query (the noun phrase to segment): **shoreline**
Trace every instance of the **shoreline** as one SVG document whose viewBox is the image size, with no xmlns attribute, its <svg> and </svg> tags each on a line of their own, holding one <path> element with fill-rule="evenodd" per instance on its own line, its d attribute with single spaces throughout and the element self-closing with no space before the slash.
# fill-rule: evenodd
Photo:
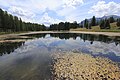
<svg viewBox="0 0 120 80">
<path fill-rule="evenodd" d="M 19 38 L 20 36 L 20 39 L 22 35 L 23 36 L 33 34 L 40 34 L 47 33 L 45 34 L 49 33 L 47 34 L 52 33 L 79 33 L 83 34 L 81 33 L 85 34 L 89 34 L 100 35 L 113 36 L 119 36 L 120 38 L 120 33 L 112 32 L 93 32 L 79 31 L 37 31 L 35 32 L 30 32 L 18 33 L 6 34 L 0 35 L 0 40 L 3 40 L 7 38 Z"/>
<path fill-rule="evenodd" d="M 113 36 L 120 36 L 120 33 L 116 32 L 93 32 L 81 31 L 70 31 L 70 33 L 77 33 L 90 34 L 100 35 Z"/>
<path fill-rule="evenodd" d="M 114 36 L 120 36 L 120 33 L 116 32 L 95 32 L 81 31 L 35 31 L 37 32 L 32 32 L 24 33 L 16 34 L 19 35 L 26 35 L 33 34 L 46 33 L 80 33 L 83 34 L 81 33 L 86 34 L 92 34 L 101 35 Z"/>
</svg>

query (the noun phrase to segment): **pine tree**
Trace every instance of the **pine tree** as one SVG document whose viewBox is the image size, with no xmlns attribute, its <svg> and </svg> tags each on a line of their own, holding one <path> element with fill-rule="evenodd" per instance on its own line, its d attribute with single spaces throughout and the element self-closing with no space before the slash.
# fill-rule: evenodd
<svg viewBox="0 0 120 80">
<path fill-rule="evenodd" d="M 116 24 L 119 28 L 120 30 L 120 17 L 118 20 L 117 18 L 117 23 Z"/>
<path fill-rule="evenodd" d="M 88 28 L 88 20 L 86 18 L 84 22 L 84 26 L 87 30 Z"/>
<path fill-rule="evenodd" d="M 4 29 L 6 32 L 9 28 L 9 16 L 6 10 L 4 13 Z"/>
<path fill-rule="evenodd" d="M 73 29 L 80 27 L 79 26 L 77 23 L 77 21 L 74 21 L 73 24 Z"/>
<path fill-rule="evenodd" d="M 23 31 L 23 24 L 21 19 L 21 17 L 19 22 L 20 24 L 20 31 Z"/>
<path fill-rule="evenodd" d="M 14 20 L 12 15 L 9 15 L 9 20 L 10 24 L 9 22 L 9 27 L 11 30 L 12 32 L 14 28 Z"/>
<path fill-rule="evenodd" d="M 100 29 L 105 29 L 105 20 L 101 20 L 100 23 Z"/>
<path fill-rule="evenodd" d="M 111 23 L 115 22 L 114 18 L 113 17 L 113 16 L 109 18 L 110 22 Z"/>
<path fill-rule="evenodd" d="M 15 31 L 20 31 L 20 25 L 19 20 L 17 16 L 14 16 L 14 21 L 15 27 Z"/>
<path fill-rule="evenodd" d="M 61 21 L 58 25 L 58 30 L 61 31 L 59 30 L 64 30 L 64 23 L 62 22 Z"/>
<path fill-rule="evenodd" d="M 69 30 L 70 29 L 69 26 L 69 22 L 65 22 L 64 27 L 65 27 L 64 30 Z"/>
<path fill-rule="evenodd" d="M 91 21 L 91 26 L 96 26 L 96 19 L 94 15 Z"/>
<path fill-rule="evenodd" d="M 2 20 L 3 12 L 1 8 L 0 11 L 0 28 L 4 28 L 2 26 Z"/>
<path fill-rule="evenodd" d="M 105 29 L 110 29 L 110 22 L 107 18 L 105 21 Z"/>
</svg>

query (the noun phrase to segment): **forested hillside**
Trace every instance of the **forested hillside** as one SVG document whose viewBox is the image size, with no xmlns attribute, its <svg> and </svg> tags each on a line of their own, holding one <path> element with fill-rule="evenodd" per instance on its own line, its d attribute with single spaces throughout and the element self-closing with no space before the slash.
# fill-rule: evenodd
<svg viewBox="0 0 120 80">
<path fill-rule="evenodd" d="M 42 25 L 37 23 L 33 23 L 27 22 L 22 21 L 22 19 L 17 17 L 18 16 L 14 16 L 10 14 L 9 15 L 7 11 L 2 11 L 4 10 L 0 9 L 0 32 L 14 32 L 29 31 L 42 31 L 49 30 L 54 31 L 52 30 L 58 31 L 63 30 L 67 30 L 79 28 L 85 28 L 89 30 L 95 28 L 92 26 L 100 26 L 98 27 L 102 30 L 103 29 L 112 29 L 110 25 L 110 23 L 112 23 L 116 22 L 117 28 L 118 26 L 117 30 L 120 29 L 120 18 L 115 18 L 112 16 L 108 18 L 99 18 L 99 20 L 94 16 L 90 19 L 86 19 L 81 22 L 82 23 L 77 23 L 75 20 L 73 23 L 67 22 L 61 22 L 57 24 L 51 24 L 50 27 L 47 28 L 46 26 L 42 24 Z"/>
<path fill-rule="evenodd" d="M 77 23 L 75 20 L 73 23 L 67 22 L 61 22 L 58 24 L 54 24 L 50 25 L 50 30 L 56 30 L 60 31 L 61 30 L 67 30 L 74 29 L 78 28 L 85 29 L 88 31 L 88 30 L 92 30 L 94 28 L 98 29 L 97 31 L 99 31 L 99 29 L 102 30 L 104 29 L 105 30 L 109 30 L 113 28 L 111 27 L 117 26 L 116 30 L 119 30 L 120 28 L 120 18 L 118 17 L 119 18 L 114 18 L 114 16 L 99 18 L 99 21 L 94 15 L 91 19 L 86 19 L 81 22 L 82 23 Z M 113 23 L 117 23 L 113 26 L 110 26 L 112 25 L 109 25 Z"/>
<path fill-rule="evenodd" d="M 38 31 L 42 30 L 40 31 L 46 30 L 46 27 L 43 25 L 35 23 L 25 22 L 21 20 L 23 19 L 16 17 L 18 16 L 14 16 L 10 14 L 9 15 L 7 11 L 2 11 L 4 10 L 0 9 L 0 32 L 13 32 L 26 31 Z"/>
</svg>

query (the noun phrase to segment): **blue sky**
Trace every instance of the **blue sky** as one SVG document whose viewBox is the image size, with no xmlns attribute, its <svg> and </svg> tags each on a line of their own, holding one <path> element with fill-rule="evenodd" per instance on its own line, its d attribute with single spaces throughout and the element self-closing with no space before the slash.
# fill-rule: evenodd
<svg viewBox="0 0 120 80">
<path fill-rule="evenodd" d="M 9 13 L 22 18 L 23 21 L 30 22 L 38 23 L 47 25 L 55 23 L 58 23 L 62 21 L 64 22 L 67 21 L 71 22 L 75 21 L 79 22 L 85 19 L 86 18 L 91 18 L 92 16 L 101 17 L 105 15 L 119 15 L 120 17 L 120 0 L 0 0 L 0 8 L 9 12 Z"/>
</svg>

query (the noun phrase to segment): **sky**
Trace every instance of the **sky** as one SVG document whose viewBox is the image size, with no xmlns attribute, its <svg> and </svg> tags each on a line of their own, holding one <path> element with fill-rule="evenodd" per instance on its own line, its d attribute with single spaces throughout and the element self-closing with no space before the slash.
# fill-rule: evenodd
<svg viewBox="0 0 120 80">
<path fill-rule="evenodd" d="M 120 16 L 120 0 L 0 0 L 0 8 L 15 16 L 21 17 L 23 21 L 35 23 L 44 24 L 47 26 L 49 26 L 51 24 L 62 22 L 75 22 L 73 21 L 81 22 L 82 20 L 91 18 L 93 16 L 100 17 L 108 15 L 116 15 Z"/>
</svg>

